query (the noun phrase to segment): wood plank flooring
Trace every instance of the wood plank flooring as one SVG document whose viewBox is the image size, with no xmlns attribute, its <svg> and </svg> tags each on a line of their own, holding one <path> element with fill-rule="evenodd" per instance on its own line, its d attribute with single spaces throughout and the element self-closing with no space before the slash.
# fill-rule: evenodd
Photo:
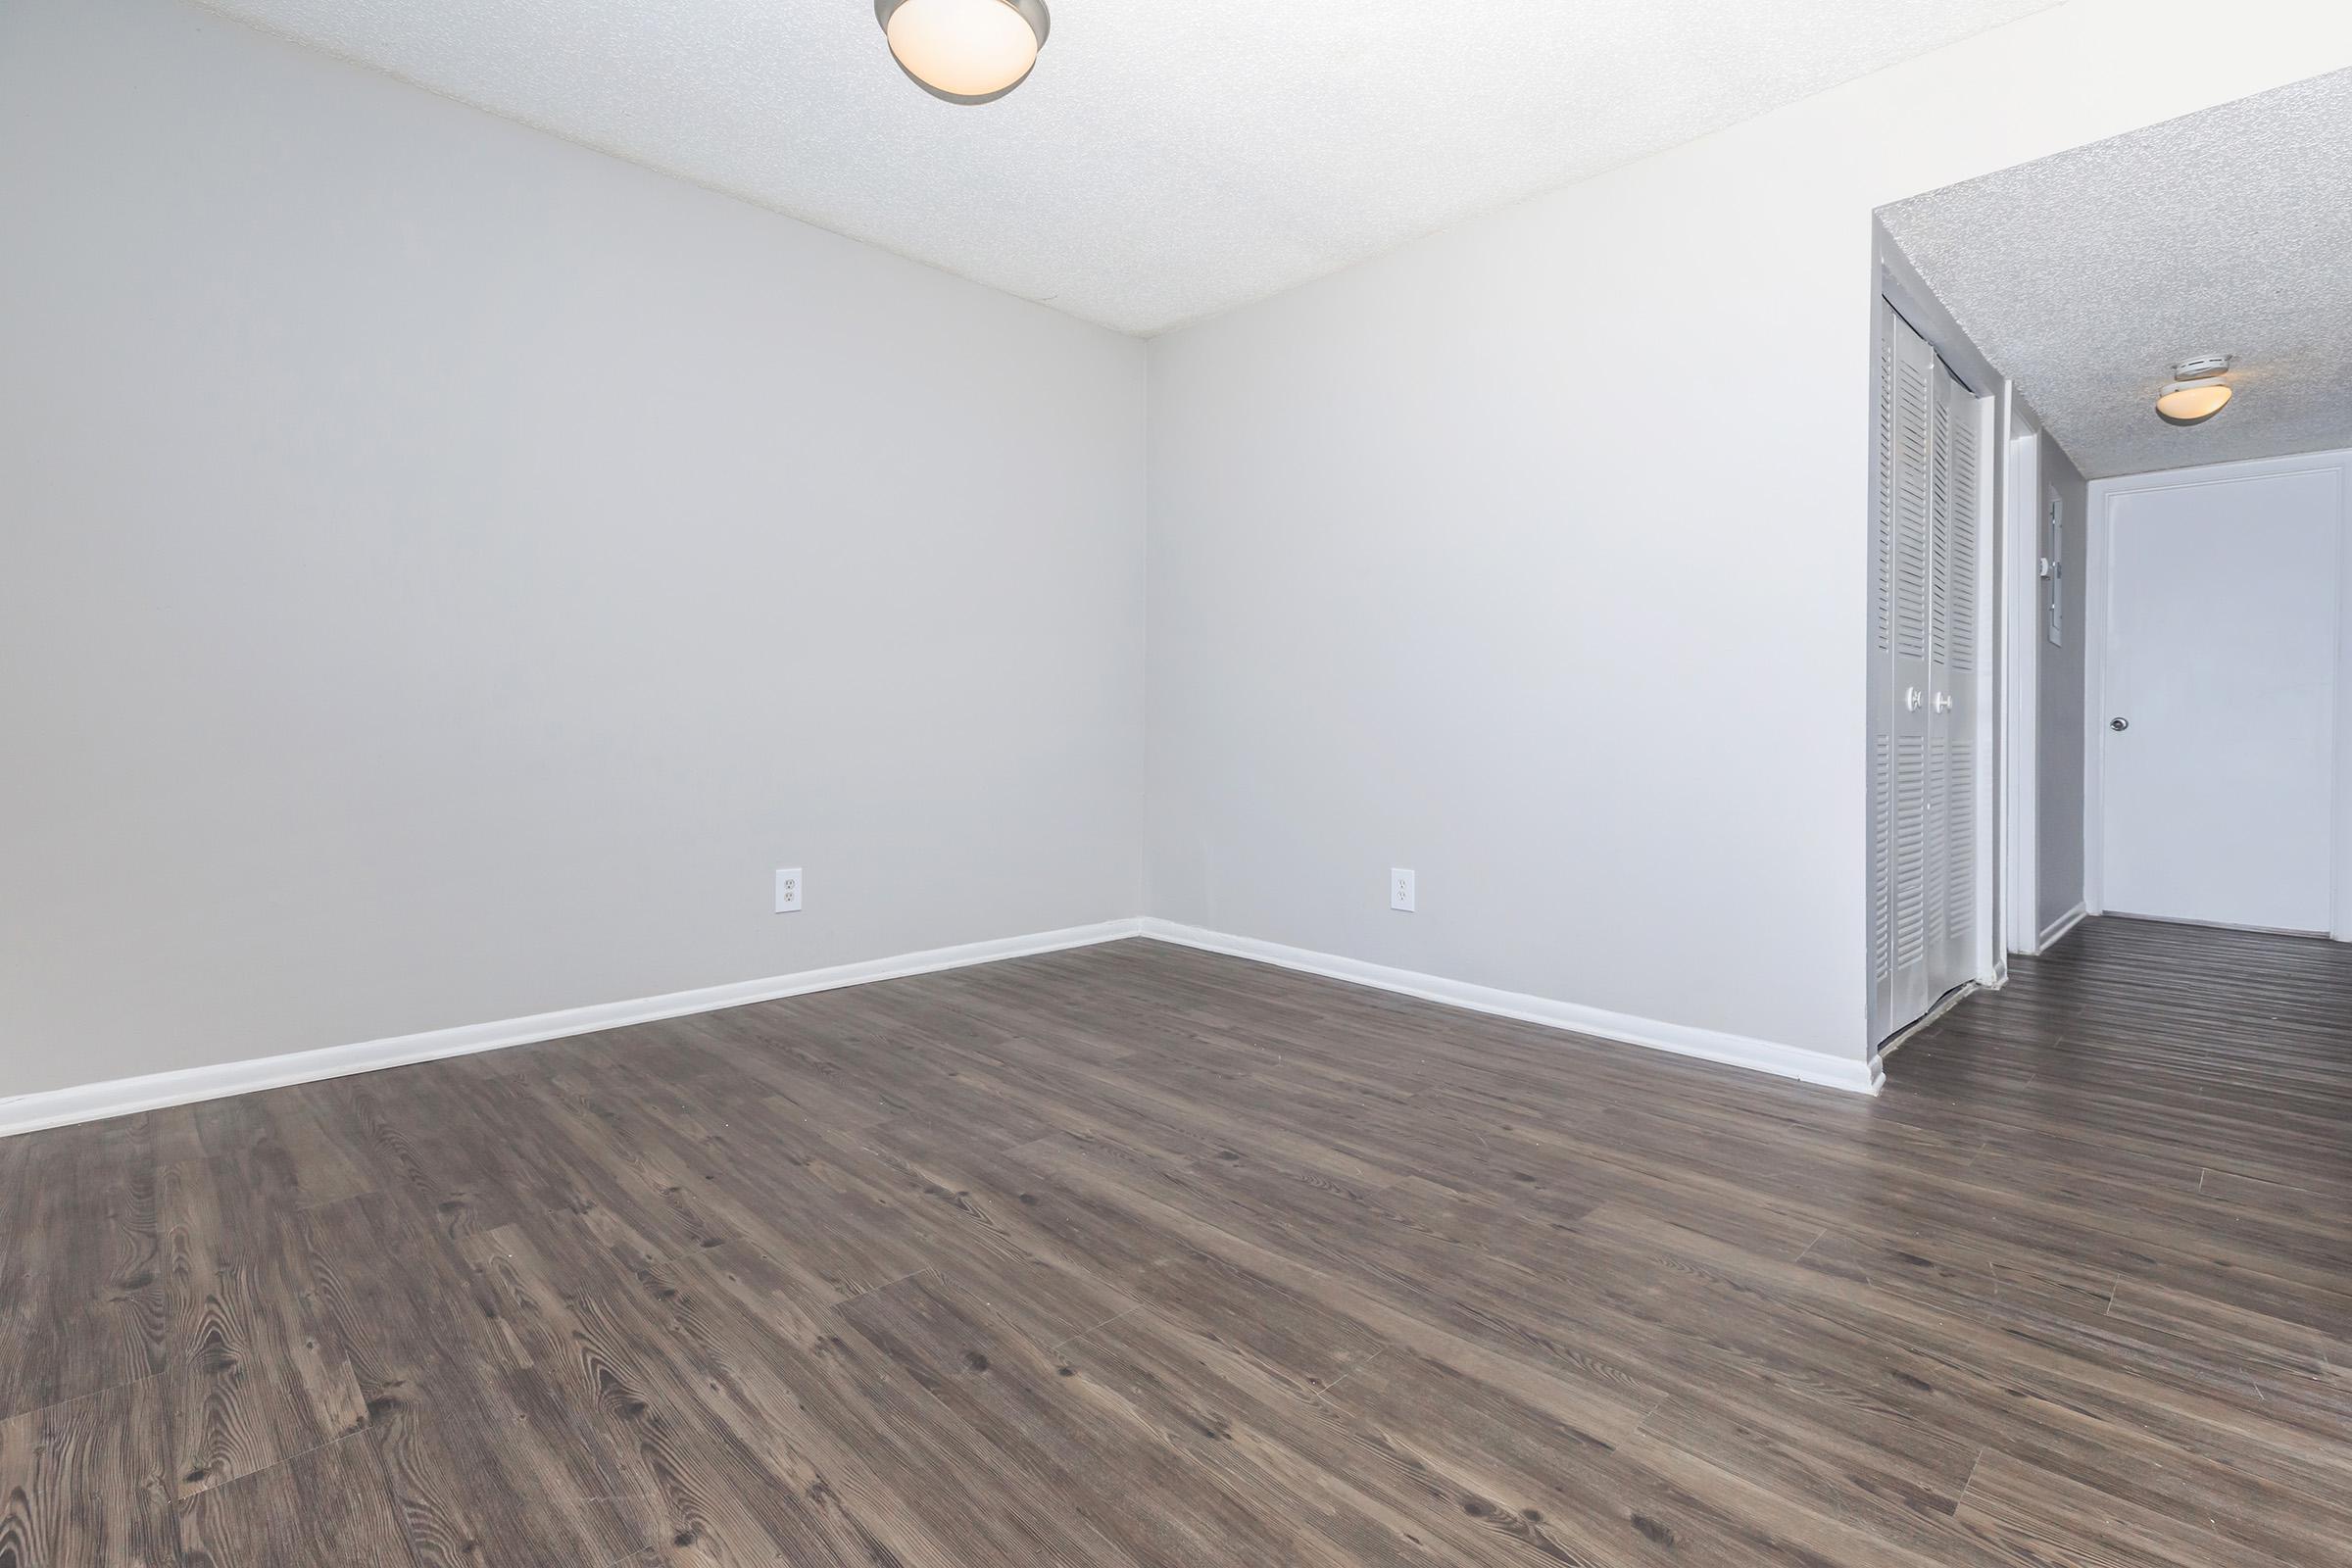
<svg viewBox="0 0 2352 1568">
<path fill-rule="evenodd" d="M 934 975 L 0 1141 L 0 1568 L 986 1565 L 2069 1565 L 2352 1564 L 2352 948 L 2103 919 L 1902 1048 L 1875 1102 L 1140 941 Z"/>
</svg>

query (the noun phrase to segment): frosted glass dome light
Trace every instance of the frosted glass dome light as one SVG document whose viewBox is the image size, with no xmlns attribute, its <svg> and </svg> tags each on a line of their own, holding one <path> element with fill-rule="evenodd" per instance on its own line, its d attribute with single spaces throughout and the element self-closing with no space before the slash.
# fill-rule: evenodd
<svg viewBox="0 0 2352 1568">
<path fill-rule="evenodd" d="M 957 104 L 984 104 L 1008 93 L 1027 77 L 1049 33 L 1049 14 L 1044 0 L 876 0 L 875 10 L 895 60 L 911 79 L 938 98 Z"/>
<path fill-rule="evenodd" d="M 2155 406 L 2161 417 L 2177 424 L 2198 423 L 2216 415 L 2232 397 L 2232 388 L 2218 378 L 2166 384 Z"/>
</svg>

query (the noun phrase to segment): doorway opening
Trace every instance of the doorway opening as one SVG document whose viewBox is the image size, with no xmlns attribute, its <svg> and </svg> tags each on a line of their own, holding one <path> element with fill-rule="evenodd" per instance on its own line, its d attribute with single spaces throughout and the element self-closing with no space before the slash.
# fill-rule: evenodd
<svg viewBox="0 0 2352 1568">
<path fill-rule="evenodd" d="M 1957 989 L 2002 982 L 2010 956 L 2046 954 L 2082 920 L 2104 913 L 2352 938 L 2352 409 L 2340 394 L 2352 381 L 2352 208 L 2310 172 L 2352 166 L 2352 72 L 2337 72 L 1888 205 L 1874 215 L 1874 347 L 1868 1017 L 1873 1041 L 1888 1042 Z M 1974 475 L 1936 447 L 1946 416 L 1980 433 Z M 1930 607 L 1924 658 L 1906 594 Z M 2180 214 L 2197 213 L 2196 243 L 2183 243 Z"/>
</svg>

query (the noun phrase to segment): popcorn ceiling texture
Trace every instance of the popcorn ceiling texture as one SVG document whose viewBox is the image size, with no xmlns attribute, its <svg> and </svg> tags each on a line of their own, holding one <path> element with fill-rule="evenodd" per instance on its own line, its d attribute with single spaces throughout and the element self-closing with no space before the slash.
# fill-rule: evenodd
<svg viewBox="0 0 2352 1568">
<path fill-rule="evenodd" d="M 1887 229 L 1979 350 L 2018 386 L 2087 478 L 2352 446 L 2352 71 L 2340 71 L 1903 201 L 1880 210 Z M 2164 424 L 2152 405 L 2174 363 L 2207 352 L 2236 354 L 2234 401 L 2211 421 L 2190 428 Z"/>
<path fill-rule="evenodd" d="M 891 63 L 869 0 L 208 0 L 214 9 L 488 110 L 1128 332 L 1150 334 L 1283 289 L 1456 220 L 1676 144 L 2053 4 L 2054 0 L 1054 0 L 1052 37 L 1030 81 L 999 103 L 967 109 L 931 100 Z"/>
</svg>

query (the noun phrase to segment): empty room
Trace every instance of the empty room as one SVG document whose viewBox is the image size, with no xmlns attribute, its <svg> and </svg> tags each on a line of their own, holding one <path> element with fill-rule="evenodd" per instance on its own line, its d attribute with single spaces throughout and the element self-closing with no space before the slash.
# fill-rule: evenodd
<svg viewBox="0 0 2352 1568">
<path fill-rule="evenodd" d="M 2331 0 L 1809 0 L 1197 6 L 1112 0 L 0 0 L 0 1568 L 2352 1568 L 2352 8 Z"/>
</svg>

